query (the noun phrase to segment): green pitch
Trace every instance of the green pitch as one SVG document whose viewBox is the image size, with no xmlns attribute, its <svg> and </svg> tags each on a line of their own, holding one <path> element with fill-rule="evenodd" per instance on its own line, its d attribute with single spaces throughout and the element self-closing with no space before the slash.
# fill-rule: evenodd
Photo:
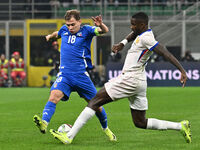
<svg viewBox="0 0 200 150">
<path fill-rule="evenodd" d="M 110 129 L 114 132 L 118 139 L 118 142 L 114 143 L 109 142 L 107 138 L 101 130 L 100 124 L 95 116 L 81 130 L 71 145 L 65 145 L 54 139 L 49 133 L 42 135 L 33 123 L 32 118 L 34 114 L 42 113 L 42 111 L 49 95 L 49 88 L 0 88 L 0 150 L 54 150 L 52 149 L 61 150 L 69 149 L 72 150 L 128 150 L 133 149 L 138 150 L 186 150 L 191 149 L 200 150 L 200 97 L 199 95 L 200 87 L 172 88 L 158 88 L 148 88 L 149 109 L 147 112 L 147 117 L 151 117 L 165 120 L 176 121 L 187 119 L 191 121 L 193 138 L 192 144 L 187 144 L 181 134 L 177 131 L 164 131 L 144 130 L 134 127 L 131 117 L 128 100 L 125 99 L 111 104 L 107 104 L 105 107 L 108 117 L 108 122 Z M 77 117 L 86 105 L 86 102 L 75 93 L 74 92 L 71 96 L 69 101 L 65 102 L 60 102 L 57 106 L 56 111 L 49 125 L 49 129 L 57 129 L 59 125 L 66 123 L 73 124 Z"/>
</svg>

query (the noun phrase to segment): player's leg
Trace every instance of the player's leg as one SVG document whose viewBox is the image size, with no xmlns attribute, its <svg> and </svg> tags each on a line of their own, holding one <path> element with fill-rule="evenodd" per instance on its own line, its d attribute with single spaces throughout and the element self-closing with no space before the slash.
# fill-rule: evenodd
<svg viewBox="0 0 200 150">
<path fill-rule="evenodd" d="M 50 94 L 50 95 L 49 99 L 44 108 L 43 113 L 42 120 L 47 121 L 45 122 L 49 123 L 55 111 L 56 107 L 56 105 L 64 95 L 62 91 L 58 90 L 52 90 Z"/>
<path fill-rule="evenodd" d="M 96 113 L 96 115 L 100 122 L 103 129 L 106 129 L 108 127 L 107 122 L 107 115 L 105 110 L 104 107 L 100 107 Z"/>
<path fill-rule="evenodd" d="M 105 87 L 98 91 L 95 97 L 89 102 L 87 107 L 84 109 L 76 120 L 72 128 L 65 137 L 64 141 L 69 141 L 69 143 L 70 143 L 79 131 L 87 122 L 89 120 L 94 116 L 96 111 L 98 111 L 98 108 L 103 105 L 117 99 L 128 97 L 129 93 L 131 93 L 132 89 L 131 88 L 127 90 L 127 92 L 124 93 L 124 86 L 127 89 L 126 84 L 131 85 L 131 87 L 136 87 L 129 81 L 127 81 L 127 76 L 121 75 L 116 78 L 114 78 L 105 84 Z M 127 82 L 122 82 L 123 80 L 123 79 Z M 135 81 L 134 78 L 133 81 Z"/>
<path fill-rule="evenodd" d="M 61 76 L 54 82 L 54 83 L 51 88 L 51 91 L 49 99 L 45 106 L 45 107 L 43 111 L 43 115 L 41 119 L 39 116 L 35 115 L 33 119 L 37 126 L 43 134 L 44 132 L 45 134 L 47 127 L 47 126 L 51 119 L 54 113 L 56 108 L 56 104 L 63 98 L 67 99 L 69 96 L 71 92 L 71 88 L 67 83 L 66 85 L 67 79 L 68 78 Z"/>
<path fill-rule="evenodd" d="M 117 141 L 117 139 L 114 133 L 108 128 L 107 123 L 107 116 L 105 110 L 103 106 L 99 107 L 96 110 L 96 115 L 99 119 L 102 126 L 102 128 L 104 132 L 108 137 L 110 141 Z M 104 94 L 106 95 L 102 96 L 104 95 L 101 96 L 104 97 L 106 98 L 104 99 L 108 100 L 103 102 L 103 98 L 102 101 L 103 103 L 101 105 L 104 105 L 105 103 L 112 102 L 112 100 L 108 94 L 107 93 L 104 87 L 102 90 L 101 88 L 101 94 Z M 91 108 L 95 107 L 95 105 L 99 105 L 98 103 L 100 103 L 100 101 L 97 103 L 93 102 L 94 103 L 89 105 L 91 105 Z"/>
<path fill-rule="evenodd" d="M 79 76 L 75 78 L 77 79 L 76 81 L 76 85 L 78 85 L 77 91 L 81 97 L 85 97 L 83 98 L 88 102 L 96 95 L 97 91 L 94 85 L 91 80 L 87 74 L 88 73 L 84 73 L 81 75 L 77 75 Z M 114 135 L 108 127 L 107 120 L 107 115 L 105 110 L 102 106 L 97 109 L 96 114 L 97 118 L 98 118 L 104 132 L 108 137 L 111 141 L 115 141 L 116 139 L 116 137 L 111 135 Z"/>
<path fill-rule="evenodd" d="M 96 94 L 96 95 L 93 99 L 89 101 L 88 106 L 84 109 L 76 120 L 72 128 L 68 133 L 64 140 L 67 141 L 71 141 L 68 143 L 72 143 L 71 142 L 76 135 L 79 131 L 84 125 L 85 124 L 95 115 L 96 111 L 98 111 L 99 107 L 107 103 L 112 102 L 112 100 L 107 93 L 104 87 Z"/>
<path fill-rule="evenodd" d="M 104 107 L 100 107 L 96 110 L 98 111 L 95 113 L 102 127 L 102 129 L 105 129 L 103 130 L 107 129 L 108 125 L 107 124 L 107 115 L 105 111 Z M 89 103 L 90 100 L 86 100 L 88 99 L 85 100 Z"/>
<path fill-rule="evenodd" d="M 95 113 L 101 124 L 103 132 L 107 135 L 110 141 L 117 141 L 117 139 L 113 132 L 108 128 L 107 121 L 107 115 L 103 106 L 102 106 L 98 108 L 96 112 L 97 113 Z"/>
<path fill-rule="evenodd" d="M 148 120 L 145 116 L 146 112 L 145 110 L 141 111 L 143 110 L 137 110 L 131 109 L 132 118 L 134 123 L 136 127 L 146 129 L 164 130 L 170 129 L 173 130 L 181 130 L 182 126 L 181 128 L 181 123 L 172 122 L 170 121 L 160 120 L 152 118 L 148 118 Z"/>
<path fill-rule="evenodd" d="M 191 138 L 190 125 L 189 121 L 185 120 L 180 122 L 175 122 L 163 120 L 161 120 L 153 118 L 148 118 L 148 119 L 145 117 L 146 111 L 137 110 L 131 109 L 132 118 L 134 123 L 136 127 L 145 129 L 162 130 L 176 130 L 181 132 L 185 139 L 187 143 L 191 143 Z"/>
<path fill-rule="evenodd" d="M 44 108 L 42 118 L 41 118 L 37 115 L 36 114 L 33 118 L 33 122 L 34 121 L 36 125 L 42 133 L 46 133 L 47 127 L 55 111 L 56 107 L 56 105 L 64 95 L 62 91 L 58 90 L 52 90 L 50 94 L 50 95 L 49 99 Z"/>
<path fill-rule="evenodd" d="M 146 111 L 148 108 L 148 104 L 146 96 L 146 90 L 147 86 L 146 85 L 146 81 L 139 81 L 138 84 L 136 92 L 134 96 L 130 97 L 129 97 L 131 112 L 133 121 L 136 127 L 145 129 L 164 130 L 177 130 L 186 133 L 186 136 L 183 137 L 185 137 L 187 142 L 190 141 L 189 144 L 191 141 L 190 135 L 191 137 L 189 123 L 188 121 L 178 122 L 174 122 L 156 119 L 154 118 L 148 118 L 148 119 L 144 116 L 146 115 Z"/>
</svg>

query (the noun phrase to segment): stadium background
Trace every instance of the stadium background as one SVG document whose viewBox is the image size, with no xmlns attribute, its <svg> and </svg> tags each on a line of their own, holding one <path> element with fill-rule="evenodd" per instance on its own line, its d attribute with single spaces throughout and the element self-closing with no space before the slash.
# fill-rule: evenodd
<svg viewBox="0 0 200 150">
<path fill-rule="evenodd" d="M 200 146 L 199 111 L 200 103 L 199 99 L 200 81 L 199 77 L 200 67 L 199 63 L 200 57 L 199 45 L 200 5 L 198 0 L 115 0 L 111 1 L 101 0 L 83 0 L 81 1 L 75 0 L 0 0 L 0 53 L 5 53 L 8 60 L 14 51 L 19 51 L 24 59 L 26 64 L 26 71 L 28 75 L 26 81 L 27 87 L 0 88 L 0 150 L 37 150 L 41 149 L 46 150 L 61 150 L 66 149 L 79 150 L 114 150 L 132 149 L 149 150 L 199 150 Z M 176 80 L 179 75 L 170 64 L 164 61 L 156 62 L 152 60 L 149 64 L 148 77 L 154 80 L 149 80 L 148 84 L 154 86 L 167 86 L 165 87 L 148 87 L 147 94 L 149 102 L 149 108 L 147 116 L 164 120 L 176 121 L 177 122 L 186 119 L 191 120 L 193 140 L 191 144 L 186 144 L 180 133 L 172 131 L 160 132 L 151 130 L 145 131 L 134 127 L 130 114 L 129 105 L 127 100 L 122 100 L 116 103 L 104 105 L 109 119 L 109 125 L 118 137 L 118 143 L 112 143 L 105 139 L 100 127 L 98 121 L 95 117 L 88 122 L 74 140 L 74 143 L 70 145 L 64 145 L 54 140 L 50 134 L 45 135 L 41 135 L 33 124 L 32 119 L 33 115 L 41 112 L 45 105 L 49 95 L 49 88 L 41 88 L 44 84 L 42 77 L 48 73 L 52 66 L 44 66 L 44 58 L 51 46 L 52 41 L 46 43 L 44 36 L 58 29 L 64 22 L 63 16 L 65 11 L 74 8 L 78 8 L 81 12 L 84 23 L 92 24 L 90 17 L 95 15 L 102 14 L 105 23 L 109 26 L 110 30 L 108 34 L 94 38 L 92 46 L 92 57 L 93 61 L 101 75 L 107 74 L 107 78 L 111 78 L 119 74 L 127 51 L 130 46 L 129 43 L 121 54 L 121 59 L 110 62 L 110 50 L 112 45 L 120 41 L 130 32 L 130 18 L 133 13 L 139 11 L 144 11 L 150 16 L 150 26 L 154 31 L 157 39 L 167 47 L 179 60 L 183 57 L 186 50 L 190 50 L 196 62 L 183 62 L 188 72 L 190 78 L 185 88 L 181 88 L 180 83 Z M 60 102 L 57 106 L 56 113 L 48 127 L 55 129 L 63 123 L 68 123 L 73 124 L 75 120 L 87 103 L 81 99 L 77 93 L 72 93 L 68 102 Z M 170 70 L 174 80 L 170 80 Z M 46 83 L 48 87 L 49 84 L 49 77 Z"/>
<path fill-rule="evenodd" d="M 48 76 L 48 72 L 52 68 L 44 65 L 44 58 L 51 46 L 52 41 L 48 42 L 45 41 L 44 36 L 60 28 L 64 22 L 63 16 L 64 16 L 66 10 L 76 8 L 80 10 L 84 23 L 94 25 L 90 18 L 90 17 L 95 15 L 102 14 L 104 21 L 110 29 L 109 33 L 103 36 L 94 39 L 91 47 L 92 49 L 92 60 L 102 77 L 108 78 L 108 74 L 105 67 L 108 62 L 109 64 L 110 50 L 112 45 L 118 42 L 130 32 L 130 18 L 132 14 L 138 11 L 144 11 L 149 15 L 150 21 L 150 26 L 154 31 L 157 40 L 164 44 L 179 60 L 183 57 L 186 51 L 190 50 L 193 56 L 196 60 L 200 60 L 199 43 L 200 33 L 199 26 L 200 22 L 199 18 L 200 5 L 197 0 L 185 0 L 181 1 L 177 0 L 173 1 L 167 0 L 155 0 L 137 1 L 127 0 L 95 1 L 85 0 L 80 1 L 44 0 L 0 0 L 0 53 L 5 53 L 7 58 L 10 59 L 11 55 L 14 51 L 20 51 L 21 54 L 25 61 L 27 76 L 26 85 L 33 87 L 40 87 L 44 85 L 44 82 L 49 86 L 49 76 L 46 82 L 41 78 L 44 76 Z M 130 43 L 121 54 L 121 59 L 117 61 L 123 64 L 127 50 L 130 46 Z M 198 73 L 199 77 L 199 67 L 197 67 Z M 111 71 L 115 72 L 111 66 Z M 159 86 L 162 84 L 157 84 L 154 86 Z M 200 77 L 195 80 L 198 81 Z M 118 68 L 119 71 L 122 68 Z"/>
</svg>

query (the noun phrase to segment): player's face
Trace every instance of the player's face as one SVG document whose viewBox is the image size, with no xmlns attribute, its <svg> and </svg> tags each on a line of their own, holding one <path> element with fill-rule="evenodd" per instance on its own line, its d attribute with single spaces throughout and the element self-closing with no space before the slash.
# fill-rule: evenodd
<svg viewBox="0 0 200 150">
<path fill-rule="evenodd" d="M 133 32 L 137 35 L 141 34 L 143 31 L 144 27 L 144 23 L 143 23 L 140 21 L 134 18 L 132 18 L 131 21 L 131 28 Z"/>
<path fill-rule="evenodd" d="M 66 24 L 68 28 L 68 29 L 70 32 L 70 33 L 74 34 L 78 32 L 80 29 L 81 24 L 81 20 L 77 20 L 73 17 L 71 17 L 70 20 L 66 20 Z"/>
</svg>

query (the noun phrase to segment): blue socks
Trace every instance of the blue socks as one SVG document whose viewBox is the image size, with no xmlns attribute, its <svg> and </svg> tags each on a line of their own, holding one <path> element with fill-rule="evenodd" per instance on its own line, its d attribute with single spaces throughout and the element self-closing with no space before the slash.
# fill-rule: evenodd
<svg viewBox="0 0 200 150">
<path fill-rule="evenodd" d="M 56 108 L 56 104 L 50 101 L 48 101 L 45 106 L 43 112 L 42 120 L 47 121 L 45 122 L 49 123 L 54 113 Z M 102 128 L 105 128 L 103 129 L 107 128 L 107 115 L 104 108 L 102 106 L 102 111 L 97 113 L 96 114 L 96 115 L 98 118 L 101 124 Z"/>
<path fill-rule="evenodd" d="M 97 113 L 96 111 L 96 116 L 97 116 L 101 124 L 102 128 L 105 128 L 103 129 L 107 128 L 107 115 L 104 108 L 102 106 L 102 111 Z"/>
<path fill-rule="evenodd" d="M 45 106 L 43 112 L 42 120 L 44 120 L 48 123 L 49 123 L 54 113 L 56 108 L 56 104 L 50 101 L 48 101 Z"/>
</svg>

